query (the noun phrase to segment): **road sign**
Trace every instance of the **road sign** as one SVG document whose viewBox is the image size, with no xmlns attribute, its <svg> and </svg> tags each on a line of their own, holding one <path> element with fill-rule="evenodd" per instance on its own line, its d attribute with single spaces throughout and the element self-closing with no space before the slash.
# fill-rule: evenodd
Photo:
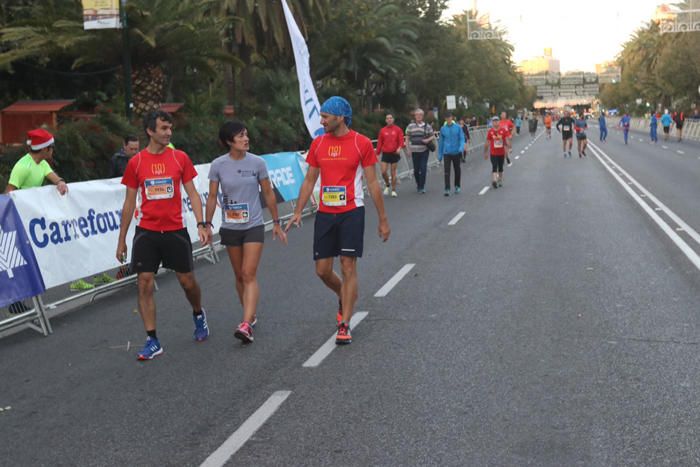
<svg viewBox="0 0 700 467">
<path fill-rule="evenodd" d="M 455 110 L 456 108 L 456 99 L 455 95 L 450 95 L 446 96 L 446 103 L 447 101 L 446 108 L 449 110 Z"/>
</svg>

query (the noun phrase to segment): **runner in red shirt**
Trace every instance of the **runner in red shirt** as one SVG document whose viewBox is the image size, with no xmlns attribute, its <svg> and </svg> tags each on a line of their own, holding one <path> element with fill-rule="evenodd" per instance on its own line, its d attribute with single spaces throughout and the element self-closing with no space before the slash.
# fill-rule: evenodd
<svg viewBox="0 0 700 467">
<path fill-rule="evenodd" d="M 487 134 L 487 138 L 488 146 L 484 145 L 484 159 L 488 159 L 490 154 L 490 158 L 492 165 L 492 187 L 495 189 L 503 185 L 503 167 L 507 149 L 507 139 L 511 133 L 507 130 L 500 127 L 499 117 L 492 117 L 492 125 Z"/>
<path fill-rule="evenodd" d="M 402 129 L 394 124 L 394 118 L 392 114 L 387 114 L 385 122 L 388 124 L 380 130 L 377 141 L 376 154 L 381 156 L 381 171 L 385 184 L 383 195 L 389 195 L 389 190 L 391 186 L 391 197 L 397 197 L 396 187 L 397 183 L 397 166 L 400 159 L 400 150 L 405 145 L 404 136 Z M 388 171 L 389 165 L 391 168 L 391 184 L 389 182 Z"/>
<path fill-rule="evenodd" d="M 514 123 L 507 116 L 507 112 L 502 112 L 500 122 L 500 128 L 507 130 L 509 132 L 509 136 L 507 140 L 506 162 L 509 167 L 513 165 L 509 157 L 509 156 L 512 151 L 512 140 L 514 128 Z"/>
<path fill-rule="evenodd" d="M 203 246 L 209 242 L 208 231 L 203 220 L 201 200 L 193 182 L 197 173 L 189 157 L 183 152 L 168 147 L 172 133 L 172 117 L 165 111 L 155 111 L 145 117 L 144 128 L 149 140 L 148 146 L 129 160 L 122 181 L 127 188 L 123 209 L 116 257 L 121 262 L 125 262 L 127 257 L 126 235 L 136 208 L 137 194 L 140 195 L 141 203 L 138 210 L 136 231 L 134 236 L 131 259 L 131 269 L 137 273 L 139 309 L 147 335 L 146 343 L 137 356 L 139 360 L 150 360 L 164 352 L 156 333 L 156 310 L 153 295 L 155 274 L 162 263 L 163 267 L 174 270 L 192 308 L 195 326 L 194 340 L 204 341 L 209 334 L 205 311 L 201 305 L 201 292 L 193 272 L 192 244 L 183 220 L 182 210 L 181 183 L 190 199 L 192 208 L 198 223 L 199 239 Z"/>
<path fill-rule="evenodd" d="M 362 182 L 364 176 L 379 218 L 379 235 L 385 242 L 389 238 L 390 228 L 384 209 L 382 194 L 376 175 L 376 157 L 370 139 L 348 128 L 352 122 L 352 110 L 347 100 L 338 96 L 332 96 L 321 107 L 321 120 L 325 133 L 314 140 L 307 156 L 309 167 L 299 195 L 294 213 L 286 227 L 287 232 L 293 225 L 300 226 L 303 209 L 311 195 L 317 180 L 320 176 L 320 202 L 314 225 L 314 255 L 317 276 L 339 297 L 339 310 L 336 318 L 337 322 L 336 345 L 348 344 L 352 342 L 349 326 L 358 292 L 357 259 L 362 256 L 364 228 L 364 204 Z M 332 270 L 335 256 L 340 256 L 342 279 Z"/>
</svg>

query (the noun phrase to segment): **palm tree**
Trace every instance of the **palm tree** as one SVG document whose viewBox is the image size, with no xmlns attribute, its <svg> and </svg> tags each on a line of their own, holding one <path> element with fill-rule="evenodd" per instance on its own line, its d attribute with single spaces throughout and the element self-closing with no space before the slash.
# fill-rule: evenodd
<svg viewBox="0 0 700 467">
<path fill-rule="evenodd" d="M 140 115 L 158 106 L 166 98 L 166 94 L 179 75 L 196 73 L 205 76 L 212 76 L 216 73 L 215 64 L 221 62 L 241 65 L 237 58 L 221 48 L 220 36 L 225 24 L 222 18 L 204 14 L 214 0 L 130 0 L 127 7 L 132 64 L 133 100 L 136 114 Z M 11 68 L 13 62 L 30 59 L 46 64 L 55 59 L 69 57 L 72 63 L 71 70 L 78 70 L 90 66 L 112 67 L 121 63 L 122 43 L 120 31 L 112 30 L 87 31 L 83 29 L 81 3 L 77 1 L 66 2 L 49 0 L 28 5 L 20 17 L 25 18 L 0 29 L 0 67 Z"/>
</svg>

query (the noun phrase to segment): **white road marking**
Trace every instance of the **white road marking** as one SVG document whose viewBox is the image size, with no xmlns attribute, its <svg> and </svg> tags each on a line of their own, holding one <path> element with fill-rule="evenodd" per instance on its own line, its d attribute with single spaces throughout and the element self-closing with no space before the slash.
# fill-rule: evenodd
<svg viewBox="0 0 700 467">
<path fill-rule="evenodd" d="M 517 156 L 515 156 L 515 160 L 517 160 L 521 157 L 519 155 Z"/>
<path fill-rule="evenodd" d="M 415 263 L 408 263 L 401 268 L 395 275 L 374 294 L 374 297 L 385 297 L 415 266 Z"/>
<path fill-rule="evenodd" d="M 681 150 L 680 150 L 675 151 L 679 154 L 685 154 L 685 152 Z"/>
<path fill-rule="evenodd" d="M 291 393 L 291 391 L 275 391 L 259 409 L 255 412 L 214 452 L 201 464 L 201 467 L 219 467 L 225 465 L 231 458 L 278 409 Z"/>
<path fill-rule="evenodd" d="M 677 227 L 676 230 L 677 231 L 682 232 L 685 230 L 681 227 Z"/>
<path fill-rule="evenodd" d="M 322 362 L 337 346 L 335 343 L 336 336 L 334 333 L 307 361 L 303 363 L 302 367 L 309 368 L 318 367 Z M 368 314 L 368 312 L 362 311 L 353 314 L 350 324 L 350 330 L 354 329 Z"/>
<path fill-rule="evenodd" d="M 664 145 L 662 145 L 663 150 L 664 149 L 668 149 L 668 147 Z"/>
<path fill-rule="evenodd" d="M 463 211 L 461 211 L 451 219 L 448 223 L 449 226 L 456 225 L 466 213 Z"/>
<path fill-rule="evenodd" d="M 612 162 L 609 156 L 597 146 L 591 144 L 594 154 L 598 159 L 621 185 L 649 216 L 667 235 L 694 265 L 700 271 L 700 257 L 667 223 L 663 221 L 659 215 L 631 188 L 623 182 L 619 175 L 609 168 L 603 161 L 603 157 Z M 618 166 L 618 169 L 624 173 L 627 178 L 634 182 L 638 189 L 644 192 L 650 200 L 660 208 L 679 226 L 698 243 L 700 243 L 700 235 L 666 206 L 640 184 L 631 176 Z"/>
<path fill-rule="evenodd" d="M 520 153 L 520 154 L 524 154 L 525 152 L 525 150 L 521 150 Z"/>
<path fill-rule="evenodd" d="M 485 186 L 479 193 L 479 196 L 481 196 L 485 194 L 489 189 L 490 188 L 489 186 Z"/>
<path fill-rule="evenodd" d="M 662 211 L 662 209 L 658 207 L 654 208 L 655 211 Z"/>
</svg>

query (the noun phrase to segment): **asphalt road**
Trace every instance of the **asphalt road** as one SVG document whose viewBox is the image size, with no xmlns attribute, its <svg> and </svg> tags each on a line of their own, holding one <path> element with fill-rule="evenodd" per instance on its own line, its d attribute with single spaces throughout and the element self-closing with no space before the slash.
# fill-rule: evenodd
<svg viewBox="0 0 700 467">
<path fill-rule="evenodd" d="M 699 316 L 700 272 L 688 255 L 618 181 L 591 151 L 585 159 L 563 159 L 557 134 L 550 140 L 518 137 L 503 189 L 488 190 L 490 165 L 474 153 L 463 167 L 462 195 L 443 198 L 441 169 L 431 170 L 425 195 L 416 194 L 412 181 L 403 179 L 397 199 L 385 199 L 393 234 L 385 245 L 377 237 L 375 211 L 368 205 L 364 257 L 360 262 L 360 296 L 356 310 L 368 313 L 353 331 L 353 345 L 335 349 L 316 367 L 302 366 L 333 335 L 336 300 L 315 277 L 311 253 L 313 220 L 291 233 L 287 248 L 268 238 L 259 276 L 262 292 L 255 344 L 243 347 L 231 336 L 240 316 L 229 263 L 198 263 L 197 275 L 203 289 L 212 335 L 206 343 L 193 343 L 191 314 L 172 274 L 158 280 L 159 335 L 166 354 L 151 362 L 136 362 L 135 352 L 144 339 L 133 287 L 52 321 L 55 333 L 47 339 L 26 331 L 0 341 L 0 465 L 200 465 L 206 460 L 227 459 L 237 440 L 240 446 L 225 465 L 286 466 L 446 465 L 541 466 L 699 465 L 700 396 Z M 700 227 L 697 207 L 700 152 L 694 144 L 677 145 L 684 155 L 636 141 L 625 148 L 612 131 L 608 145 L 597 145 L 612 160 L 696 230 Z M 408 263 L 415 266 L 382 298 L 373 295 Z M 268 418 L 257 410 L 275 400 L 281 402 Z M 250 437 L 239 438 L 255 420 L 262 424 Z M 700 250 L 685 231 L 679 234 L 693 252 Z M 464 215 L 453 225 L 447 224 L 463 211 Z"/>
</svg>

